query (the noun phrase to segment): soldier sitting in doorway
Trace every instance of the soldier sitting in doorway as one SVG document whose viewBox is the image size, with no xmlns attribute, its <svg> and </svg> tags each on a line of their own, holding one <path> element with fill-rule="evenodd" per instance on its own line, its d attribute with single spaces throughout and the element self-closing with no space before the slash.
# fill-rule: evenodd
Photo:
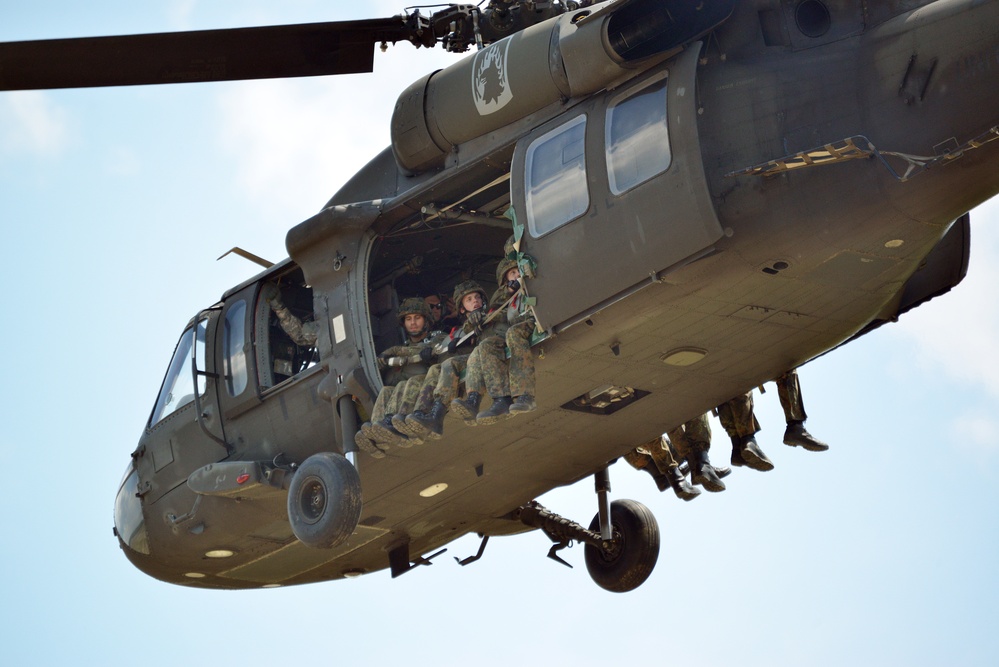
<svg viewBox="0 0 999 667">
<path fill-rule="evenodd" d="M 421 297 L 405 299 L 398 309 L 398 319 L 406 334 L 406 341 L 403 345 L 393 346 L 380 353 L 378 359 L 379 366 L 384 372 L 384 385 L 375 402 L 370 421 L 364 423 L 355 438 L 358 447 L 373 454 L 384 453 L 385 446 L 394 444 L 403 446 L 417 444 L 393 427 L 392 418 L 396 413 L 405 414 L 415 400 L 415 394 L 436 355 L 435 347 L 446 336 L 441 332 L 431 332 L 430 327 L 431 318 L 430 309 Z"/>
</svg>

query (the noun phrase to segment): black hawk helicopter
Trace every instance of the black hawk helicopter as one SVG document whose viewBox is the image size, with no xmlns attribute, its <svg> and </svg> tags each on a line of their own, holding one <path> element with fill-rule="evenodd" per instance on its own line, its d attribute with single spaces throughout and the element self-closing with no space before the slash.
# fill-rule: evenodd
<svg viewBox="0 0 999 667">
<path fill-rule="evenodd" d="M 427 17 L 416 11 L 391 19 L 153 35 L 0 44 L 0 90 L 307 76 L 371 71 L 376 46 L 402 41 L 471 55 L 414 82 L 396 101 L 391 145 L 341 188 L 319 213 L 288 231 L 288 259 L 268 267 L 195 316 L 182 334 L 151 416 L 124 476 L 115 507 L 116 534 L 127 557 L 144 572 L 168 582 L 211 588 L 249 588 L 325 581 L 390 568 L 394 577 L 429 561 L 443 545 L 470 532 L 489 537 L 542 529 L 555 545 L 584 542 L 591 576 L 607 590 L 631 591 L 650 574 L 658 556 L 658 528 L 650 512 L 637 502 L 609 500 L 608 466 L 621 455 L 696 415 L 885 323 L 959 283 L 968 267 L 969 210 L 999 192 L 999 175 L 991 162 L 998 136 L 999 1 L 835 0 L 494 2 L 483 6 L 451 5 Z M 394 310 L 402 296 L 446 291 L 464 277 L 489 282 L 511 228 L 510 216 L 524 226 L 520 247 L 537 261 L 537 275 L 527 281 L 541 331 L 536 343 L 539 410 L 494 427 L 471 429 L 451 419 L 443 440 L 370 458 L 356 451 L 354 434 L 382 385 L 375 354 L 398 339 Z M 596 478 L 597 515 L 587 529 L 534 503 L 544 491 L 591 477 Z M 261 290 L 276 283 L 294 314 L 317 323 L 316 345 L 298 345 L 279 327 Z"/>
</svg>

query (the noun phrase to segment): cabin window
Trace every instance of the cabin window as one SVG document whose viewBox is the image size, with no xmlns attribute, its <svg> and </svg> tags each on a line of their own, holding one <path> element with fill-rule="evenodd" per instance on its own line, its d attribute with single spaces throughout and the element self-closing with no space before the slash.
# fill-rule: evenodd
<svg viewBox="0 0 999 667">
<path fill-rule="evenodd" d="M 607 165 L 611 192 L 620 195 L 666 171 L 672 162 L 667 125 L 666 93 L 667 83 L 664 79 L 655 84 L 612 104 L 608 110 L 605 131 Z"/>
<path fill-rule="evenodd" d="M 195 327 L 188 328 L 182 335 L 172 358 L 149 424 L 154 425 L 180 408 L 194 401 L 194 383 L 195 373 L 191 362 L 193 346 L 196 359 L 197 368 L 205 368 L 205 334 L 206 320 L 200 320 Z M 203 394 L 205 390 L 205 376 L 198 374 L 198 394 Z"/>
<path fill-rule="evenodd" d="M 586 116 L 579 116 L 565 124 L 537 138 L 528 147 L 526 155 L 526 199 L 528 223 L 532 235 L 537 238 L 583 215 L 589 207 L 584 145 L 586 122 Z"/>
<path fill-rule="evenodd" d="M 246 389 L 248 382 L 246 347 L 246 302 L 241 300 L 230 306 L 224 322 L 224 370 L 227 390 L 230 396 L 238 396 Z"/>
</svg>

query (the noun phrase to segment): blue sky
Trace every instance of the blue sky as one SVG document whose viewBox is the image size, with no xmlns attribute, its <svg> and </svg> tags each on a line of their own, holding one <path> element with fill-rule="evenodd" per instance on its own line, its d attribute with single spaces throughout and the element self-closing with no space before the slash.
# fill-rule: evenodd
<svg viewBox="0 0 999 667">
<path fill-rule="evenodd" d="M 265 591 L 207 592 L 162 584 L 136 571 L 120 553 L 111 532 L 113 496 L 181 330 L 190 317 L 256 270 L 238 257 L 215 260 L 235 244 L 272 260 L 283 258 L 286 229 L 314 213 L 346 179 L 388 143 L 388 122 L 395 97 L 408 83 L 453 58 L 401 45 L 376 58 L 376 74 L 328 79 L 0 94 L 0 223 L 6 303 L 1 343 L 6 355 L 0 446 L 5 472 L 0 497 L 6 510 L 0 564 L 9 581 L 0 597 L 0 627 L 5 663 L 49 665 L 97 661 L 109 665 L 260 665 L 307 660 L 365 666 L 401 659 L 417 664 L 558 664 L 875 665 L 993 664 L 999 648 L 999 516 L 999 306 L 999 201 L 973 211 L 973 245 L 969 278 L 949 295 L 800 370 L 811 431 L 833 447 L 821 454 L 780 445 L 783 421 L 774 389 L 757 398 L 761 444 L 777 465 L 770 474 L 739 470 L 727 480 L 729 490 L 684 503 L 656 491 L 648 477 L 619 465 L 611 470 L 614 497 L 637 498 L 656 512 L 664 538 L 659 564 L 647 584 L 626 596 L 603 592 L 587 577 L 580 547 L 564 553 L 572 571 L 545 558 L 549 542 L 539 533 L 491 540 L 482 561 L 461 569 L 450 557 L 474 554 L 477 539 L 460 539 L 433 565 L 392 581 L 386 571 L 345 582 Z M 0 41 L 392 16 L 403 6 L 393 3 L 231 2 L 0 1 Z M 586 524 L 596 509 L 589 480 L 542 499 L 553 510 Z M 727 441 L 715 421 L 717 459 L 723 459 Z"/>
</svg>

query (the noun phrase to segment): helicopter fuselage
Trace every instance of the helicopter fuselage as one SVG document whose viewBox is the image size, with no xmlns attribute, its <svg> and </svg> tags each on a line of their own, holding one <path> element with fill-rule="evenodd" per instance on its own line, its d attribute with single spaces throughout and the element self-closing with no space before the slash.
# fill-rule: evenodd
<svg viewBox="0 0 999 667">
<path fill-rule="evenodd" d="M 407 562 L 468 533 L 503 535 L 529 530 L 516 511 L 551 488 L 574 483 L 675 426 L 838 346 L 959 283 L 966 270 L 969 234 L 966 212 L 999 192 L 993 140 L 999 136 L 999 1 L 796 2 L 738 2 L 729 19 L 680 47 L 626 63 L 574 46 L 572 14 L 543 22 L 415 83 L 398 103 L 392 147 L 373 159 L 314 216 L 287 233 L 288 259 L 232 289 L 190 323 L 119 493 L 115 522 L 123 548 L 136 567 L 167 582 L 214 588 L 248 588 L 338 579 L 393 567 L 390 555 L 402 549 Z M 471 428 L 449 418 L 444 438 L 371 459 L 355 450 L 351 435 L 382 387 L 375 355 L 391 335 L 401 285 L 419 271 L 441 288 L 470 266 L 489 278 L 512 226 L 501 215 L 508 209 L 525 229 L 521 249 L 537 260 L 537 276 L 527 281 L 542 334 L 535 345 L 539 409 L 495 426 Z M 360 521 L 351 536 L 333 549 L 314 549 L 296 540 L 287 517 L 287 489 L 297 464 L 323 450 L 347 454 L 356 462 L 364 494 Z M 293 312 L 316 323 L 315 346 L 296 345 L 277 328 L 261 288 L 280 283 Z M 486 56 L 514 72 L 489 100 L 499 110 L 475 107 Z M 552 80 L 555 66 L 528 68 L 562 41 L 565 81 Z"/>
</svg>

